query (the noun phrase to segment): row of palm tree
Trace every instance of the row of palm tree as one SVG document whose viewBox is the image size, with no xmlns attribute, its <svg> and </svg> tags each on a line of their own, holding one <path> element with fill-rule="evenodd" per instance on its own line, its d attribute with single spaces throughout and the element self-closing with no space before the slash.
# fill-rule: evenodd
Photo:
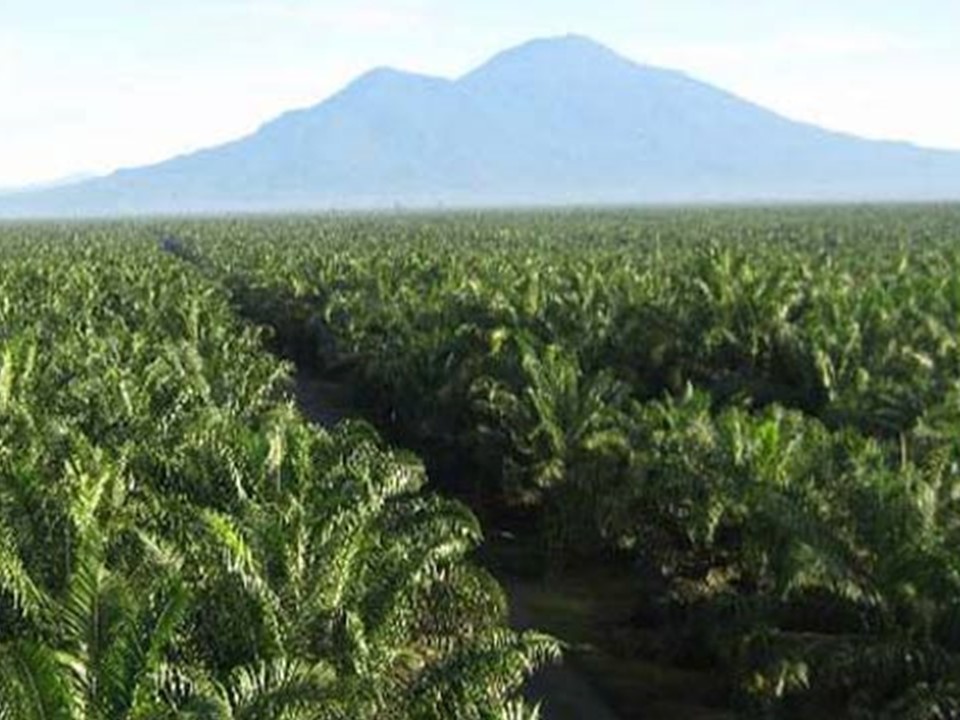
<svg viewBox="0 0 960 720">
<path fill-rule="evenodd" d="M 463 505 L 428 492 L 419 459 L 387 448 L 369 426 L 353 423 L 328 432 L 305 421 L 288 398 L 289 369 L 264 351 L 262 332 L 238 320 L 224 290 L 155 246 L 152 235 L 141 226 L 10 227 L 0 231 L 0 594 L 0 718 L 102 720 L 126 718 L 533 718 L 537 711 L 520 700 L 519 689 L 533 669 L 558 655 L 555 642 L 535 633 L 518 634 L 506 628 L 506 601 L 497 583 L 469 557 L 482 538 L 477 521 Z"/>
</svg>

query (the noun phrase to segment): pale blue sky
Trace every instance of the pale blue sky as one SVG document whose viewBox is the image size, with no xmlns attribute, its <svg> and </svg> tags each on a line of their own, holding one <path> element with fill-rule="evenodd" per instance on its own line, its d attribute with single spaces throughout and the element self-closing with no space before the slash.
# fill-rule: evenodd
<svg viewBox="0 0 960 720">
<path fill-rule="evenodd" d="M 461 75 L 499 50 L 532 38 L 573 32 L 585 34 L 638 61 L 677 68 L 796 118 L 871 137 L 904 139 L 931 146 L 960 148 L 960 8 L 958 0 L 397 0 L 347 1 L 313 0 L 0 0 L 0 186 L 23 184 L 86 170 L 101 171 L 148 162 L 243 135 L 284 110 L 314 104 L 371 66 L 385 65 L 449 76 Z"/>
</svg>

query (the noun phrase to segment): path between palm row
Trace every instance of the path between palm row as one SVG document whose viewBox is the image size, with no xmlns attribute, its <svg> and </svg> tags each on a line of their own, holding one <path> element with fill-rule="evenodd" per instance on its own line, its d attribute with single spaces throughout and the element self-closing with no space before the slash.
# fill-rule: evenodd
<svg viewBox="0 0 960 720">
<path fill-rule="evenodd" d="M 541 703 L 541 720 L 619 720 L 585 677 L 565 661 L 541 669 L 528 683 L 524 690 L 530 700 Z M 329 427 L 353 415 L 348 403 L 344 402 L 345 395 L 339 386 L 318 379 L 297 367 L 294 379 L 294 397 L 299 408 L 305 417 L 322 426 Z M 500 581 L 509 599 L 511 627 L 517 630 L 541 628 L 547 623 L 539 621 L 537 614 L 525 598 L 534 589 L 531 581 L 518 578 L 501 577 Z M 179 238 L 165 235 L 158 240 L 162 250 L 175 256 L 188 263 L 197 265 L 197 258 L 187 251 Z"/>
<path fill-rule="evenodd" d="M 616 716 L 586 678 L 568 662 L 562 662 L 544 668 L 531 679 L 525 688 L 525 695 L 532 701 L 541 703 L 541 720 L 618 720 Z M 350 412 L 343 402 L 343 394 L 337 386 L 317 379 L 302 371 L 298 371 L 295 377 L 295 398 L 300 409 L 307 418 L 321 425 L 329 427 L 350 416 Z M 534 590 L 535 581 L 517 578 L 501 577 L 501 583 L 510 601 L 510 626 L 517 630 L 541 628 L 547 623 L 538 621 L 537 614 L 525 597 Z"/>
</svg>

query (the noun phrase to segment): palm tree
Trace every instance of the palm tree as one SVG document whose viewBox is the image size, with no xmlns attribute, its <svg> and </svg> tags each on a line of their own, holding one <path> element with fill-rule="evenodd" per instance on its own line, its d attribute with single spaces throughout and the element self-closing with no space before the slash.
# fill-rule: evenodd
<svg viewBox="0 0 960 720">
<path fill-rule="evenodd" d="M 533 635 L 521 637 L 501 629 L 507 608 L 501 589 L 487 573 L 464 560 L 482 538 L 476 518 L 460 503 L 420 495 L 426 477 L 422 466 L 413 456 L 387 452 L 367 425 L 345 422 L 332 435 L 321 432 L 304 433 L 293 427 L 285 445 L 288 456 L 326 457 L 324 474 L 305 468 L 287 476 L 284 491 L 250 507 L 242 526 L 248 528 L 249 551 L 261 573 L 263 591 L 257 594 L 270 625 L 277 629 L 276 647 L 309 663 L 327 662 L 335 671 L 337 692 L 344 697 L 363 698 L 362 706 L 377 717 L 428 717 L 451 705 L 450 685 L 471 687 L 474 695 L 460 697 L 459 716 L 468 717 L 472 706 L 485 712 L 514 696 L 528 671 L 556 653 L 551 640 Z M 484 664 L 471 675 L 469 661 L 483 648 Z M 519 662 L 526 670 L 517 673 L 512 665 Z M 448 671 L 454 665 L 463 669 L 456 675 Z"/>
</svg>

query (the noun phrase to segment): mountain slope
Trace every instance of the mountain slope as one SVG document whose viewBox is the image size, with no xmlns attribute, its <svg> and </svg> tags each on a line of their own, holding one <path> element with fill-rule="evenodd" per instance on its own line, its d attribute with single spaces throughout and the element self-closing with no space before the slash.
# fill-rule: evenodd
<svg viewBox="0 0 960 720">
<path fill-rule="evenodd" d="M 579 202 L 643 202 L 721 200 L 960 199 L 960 153 L 920 149 L 906 144 L 868 141 L 795 122 L 677 72 L 636 64 L 585 38 L 572 36 L 531 42 L 503 53 L 456 81 L 382 69 L 371 71 L 316 107 L 284 114 L 248 137 L 201 152 L 60 189 L 0 198 L 0 215 L 84 215 L 248 211 L 435 205 L 439 203 L 466 205 Z"/>
</svg>

